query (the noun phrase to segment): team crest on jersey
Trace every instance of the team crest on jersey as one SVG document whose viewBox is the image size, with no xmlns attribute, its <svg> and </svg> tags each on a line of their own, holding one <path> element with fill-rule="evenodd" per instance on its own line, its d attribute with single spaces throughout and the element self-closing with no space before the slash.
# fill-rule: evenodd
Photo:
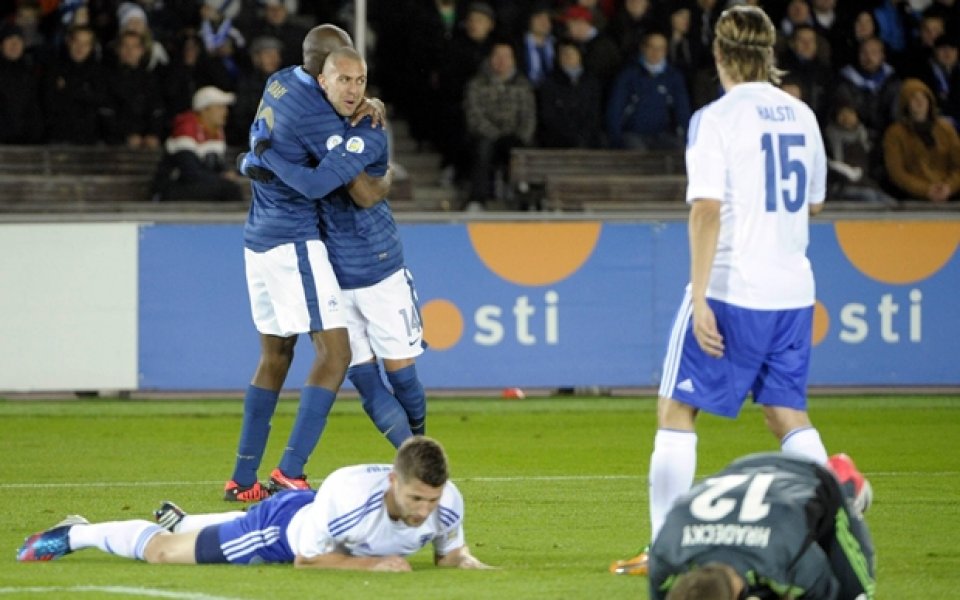
<svg viewBox="0 0 960 600">
<path fill-rule="evenodd" d="M 342 136 L 335 134 L 327 138 L 326 144 L 327 151 L 331 150 L 343 142 Z"/>
<path fill-rule="evenodd" d="M 347 139 L 345 146 L 347 151 L 353 153 L 362 153 L 365 146 L 364 141 L 359 137 L 355 136 Z"/>
</svg>

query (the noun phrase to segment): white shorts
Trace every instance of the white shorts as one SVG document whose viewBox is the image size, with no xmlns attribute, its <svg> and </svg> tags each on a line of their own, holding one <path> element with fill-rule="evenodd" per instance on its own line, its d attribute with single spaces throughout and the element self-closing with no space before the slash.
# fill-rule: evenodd
<svg viewBox="0 0 960 600">
<path fill-rule="evenodd" d="M 329 261 L 325 246 L 319 239 L 280 245 L 265 252 L 256 252 L 245 248 L 244 255 L 247 281 L 253 319 L 258 331 L 263 334 L 288 337 L 298 334 L 347 327 L 342 293 Z"/>
<path fill-rule="evenodd" d="M 421 315 L 412 276 L 406 268 L 401 269 L 373 286 L 343 291 L 352 356 L 351 366 L 368 361 L 373 358 L 402 359 L 418 357 L 423 351 L 423 331 Z"/>
</svg>

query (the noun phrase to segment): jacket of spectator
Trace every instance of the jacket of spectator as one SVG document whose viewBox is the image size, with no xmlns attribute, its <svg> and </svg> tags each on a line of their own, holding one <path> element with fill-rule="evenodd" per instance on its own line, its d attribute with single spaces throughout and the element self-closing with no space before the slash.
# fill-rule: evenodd
<svg viewBox="0 0 960 600">
<path fill-rule="evenodd" d="M 9 144 L 30 144 L 42 142 L 43 123 L 39 105 L 39 82 L 32 66 L 24 56 L 24 44 L 22 33 L 17 26 L 8 25 L 0 28 L 0 98 L 0 143 Z"/>
<path fill-rule="evenodd" d="M 599 147 L 601 143 L 602 115 L 602 92 L 599 80 L 595 75 L 584 70 L 581 62 L 579 68 L 558 65 L 542 83 L 539 93 L 537 114 L 539 123 L 538 134 L 540 144 L 546 147 L 579 147 L 584 148 Z M 559 51 L 562 58 L 566 52 L 579 53 L 576 45 L 561 45 Z"/>
<path fill-rule="evenodd" d="M 886 131 L 883 142 L 885 167 L 891 182 L 911 197 L 919 199 L 930 199 L 931 186 L 942 184 L 949 186 L 948 196 L 956 197 L 960 189 L 960 139 L 951 125 L 944 119 L 939 117 L 934 95 L 926 85 L 915 79 L 907 79 L 900 90 L 897 119 Z M 920 122 L 911 112 L 911 97 L 918 93 L 926 96 L 928 101 L 927 117 Z"/>
</svg>

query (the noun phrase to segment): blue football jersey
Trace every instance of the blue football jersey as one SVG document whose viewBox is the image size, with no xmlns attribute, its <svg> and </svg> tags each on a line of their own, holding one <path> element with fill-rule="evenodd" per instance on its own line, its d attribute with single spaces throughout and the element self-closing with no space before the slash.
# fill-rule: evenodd
<svg viewBox="0 0 960 600">
<path fill-rule="evenodd" d="M 291 67 L 278 71 L 269 78 L 265 87 L 257 118 L 265 118 L 271 129 L 271 148 L 264 155 L 272 155 L 295 165 L 314 167 L 322 161 L 328 152 L 328 142 L 343 135 L 345 120 L 337 114 L 326 98 L 317 81 L 300 67 Z M 285 243 L 319 238 L 319 212 L 317 202 L 321 196 L 302 194 L 278 178 L 269 183 L 252 182 L 252 201 L 244 231 L 245 247 L 261 252 Z"/>
</svg>

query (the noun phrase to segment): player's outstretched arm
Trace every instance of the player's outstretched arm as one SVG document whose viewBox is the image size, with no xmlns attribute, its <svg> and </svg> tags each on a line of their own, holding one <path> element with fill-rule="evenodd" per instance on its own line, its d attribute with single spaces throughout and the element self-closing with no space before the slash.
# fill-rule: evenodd
<svg viewBox="0 0 960 600">
<path fill-rule="evenodd" d="M 397 572 L 407 572 L 412 570 L 408 561 L 399 555 L 392 555 L 380 557 L 370 557 L 354 556 L 336 552 L 332 552 L 311 557 L 297 556 L 294 561 L 294 568 L 376 571 Z"/>
<path fill-rule="evenodd" d="M 437 566 L 444 567 L 452 567 L 464 569 L 494 569 L 495 567 L 490 566 L 482 562 L 471 554 L 467 546 L 462 546 L 454 550 L 443 556 L 435 556 L 435 562 Z"/>
</svg>

